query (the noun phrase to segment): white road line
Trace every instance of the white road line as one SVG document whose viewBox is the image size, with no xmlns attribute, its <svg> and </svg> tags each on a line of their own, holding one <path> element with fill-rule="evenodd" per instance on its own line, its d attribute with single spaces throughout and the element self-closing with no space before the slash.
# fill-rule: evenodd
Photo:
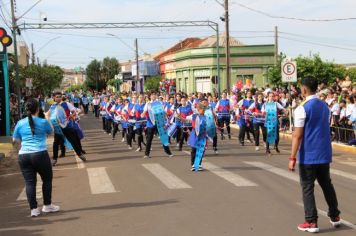
<svg viewBox="0 0 356 236">
<path fill-rule="evenodd" d="M 93 194 L 113 193 L 119 191 L 116 191 L 106 171 L 106 167 L 100 167 L 96 168 L 88 168 L 87 170 L 91 192 Z"/>
<path fill-rule="evenodd" d="M 295 173 L 285 170 L 275 167 L 271 165 L 260 162 L 243 162 L 245 163 L 265 170 L 278 175 L 294 181 L 299 182 L 299 176 Z"/>
<path fill-rule="evenodd" d="M 356 225 L 348 221 L 341 219 L 341 223 L 346 226 L 355 230 L 356 230 Z M 322 210 L 318 208 L 317 210 L 319 214 L 320 214 L 325 217 L 329 218 L 327 212 Z M 302 203 L 298 203 L 296 204 L 302 207 L 304 207 Z"/>
<path fill-rule="evenodd" d="M 53 171 L 57 171 L 68 170 L 76 170 L 79 168 L 77 167 L 70 167 L 66 168 L 53 168 Z"/>
<path fill-rule="evenodd" d="M 338 163 L 351 166 L 356 167 L 356 162 L 347 161 L 349 162 L 345 161 L 340 161 L 342 162 L 336 162 Z"/>
<path fill-rule="evenodd" d="M 78 169 L 81 169 L 85 168 L 85 165 L 83 161 L 75 154 L 75 157 L 77 164 Z"/>
<path fill-rule="evenodd" d="M 164 184 L 167 188 L 172 189 L 185 189 L 192 188 L 192 187 L 176 176 L 165 168 L 159 164 L 154 163 L 152 164 L 142 164 L 142 166 L 148 170 L 150 172 Z"/>
<path fill-rule="evenodd" d="M 238 187 L 249 186 L 257 186 L 257 184 L 238 175 L 230 171 L 228 171 L 209 162 L 205 162 L 203 166 L 205 168 L 214 174 L 224 179 Z"/>
<path fill-rule="evenodd" d="M 356 180 L 356 175 L 348 173 L 343 171 L 332 169 L 330 169 L 330 173 L 334 175 L 336 175 L 346 178 L 353 180 Z"/>
<path fill-rule="evenodd" d="M 39 174 L 37 174 L 37 178 L 36 191 L 36 197 L 37 199 L 41 199 L 42 197 L 42 182 L 41 178 Z M 17 201 L 23 201 L 27 200 L 26 189 L 26 187 L 24 187 L 17 199 Z"/>
</svg>

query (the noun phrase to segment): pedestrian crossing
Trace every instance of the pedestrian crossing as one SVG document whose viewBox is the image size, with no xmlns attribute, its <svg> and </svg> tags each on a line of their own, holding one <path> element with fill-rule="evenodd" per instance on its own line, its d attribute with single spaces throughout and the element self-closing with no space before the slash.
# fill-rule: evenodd
<svg viewBox="0 0 356 236">
<path fill-rule="evenodd" d="M 183 172 L 185 176 L 177 176 L 177 175 L 175 170 L 170 170 L 165 164 L 155 163 L 143 163 L 139 164 L 139 168 L 142 168 L 146 171 L 141 171 L 140 174 L 153 176 L 155 183 L 153 184 L 161 185 L 168 189 L 177 191 L 193 189 L 198 186 L 188 182 L 187 172 Z M 108 168 L 104 167 L 86 168 L 85 165 L 80 166 L 78 161 L 78 169 L 81 169 L 87 173 L 89 190 L 91 194 L 95 195 L 102 194 L 111 194 L 123 191 L 123 189 L 119 190 L 115 188 L 113 183 L 115 180 L 108 172 Z M 237 173 L 226 168 L 221 167 L 205 159 L 202 166 L 205 170 L 209 174 L 225 181 L 235 187 L 258 187 L 259 183 L 255 180 L 251 180 L 243 175 L 247 172 Z M 259 161 L 242 161 L 243 165 L 247 165 L 249 167 L 254 167 L 260 170 L 277 175 L 291 181 L 299 182 L 299 176 L 297 173 L 288 171 L 284 168 L 277 167 L 274 165 Z M 351 173 L 335 169 L 331 169 L 331 173 L 332 175 L 355 181 L 356 179 L 356 175 Z M 42 199 L 42 182 L 40 177 L 38 174 L 37 178 L 36 193 L 37 199 Z M 25 187 L 17 197 L 17 201 L 23 201 L 27 200 Z M 249 178 L 253 178 L 251 174 Z"/>
</svg>

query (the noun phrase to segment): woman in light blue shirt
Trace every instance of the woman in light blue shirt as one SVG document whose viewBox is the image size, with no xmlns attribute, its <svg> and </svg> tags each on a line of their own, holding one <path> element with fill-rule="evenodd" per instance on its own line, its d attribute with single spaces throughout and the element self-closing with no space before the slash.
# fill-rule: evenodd
<svg viewBox="0 0 356 236">
<path fill-rule="evenodd" d="M 39 111 L 39 102 L 35 99 L 31 98 L 26 102 L 27 117 L 19 121 L 16 126 L 14 131 L 13 138 L 14 141 L 21 142 L 21 147 L 19 154 L 18 162 L 25 180 L 26 186 L 26 193 L 31 211 L 31 216 L 34 217 L 40 215 L 40 211 L 37 205 L 36 196 L 36 191 L 37 173 L 40 175 L 43 183 L 42 188 L 44 205 L 41 212 L 54 212 L 59 211 L 59 206 L 53 205 L 51 200 L 52 188 L 52 181 L 53 175 L 51 162 L 48 154 L 46 140 L 48 135 L 52 134 L 53 130 L 49 122 L 45 119 L 38 117 Z"/>
</svg>

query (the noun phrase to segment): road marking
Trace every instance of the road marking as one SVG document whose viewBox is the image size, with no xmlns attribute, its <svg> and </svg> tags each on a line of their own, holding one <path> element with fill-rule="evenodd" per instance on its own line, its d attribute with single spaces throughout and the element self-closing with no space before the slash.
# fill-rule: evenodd
<svg viewBox="0 0 356 236">
<path fill-rule="evenodd" d="M 36 199 L 41 199 L 42 197 L 42 180 L 39 174 L 37 174 L 37 178 L 36 191 Z M 17 201 L 22 201 L 27 200 L 26 189 L 26 187 L 24 187 L 22 191 L 19 196 L 18 195 Z"/>
<path fill-rule="evenodd" d="M 106 167 L 100 167 L 98 168 L 88 168 L 87 170 L 91 192 L 92 194 L 96 194 L 111 193 L 117 192 L 114 187 L 106 171 Z"/>
<path fill-rule="evenodd" d="M 214 174 L 224 179 L 238 187 L 249 186 L 257 186 L 257 184 L 242 177 L 230 171 L 228 171 L 209 162 L 205 162 L 203 166 L 205 168 Z"/>
<path fill-rule="evenodd" d="M 299 176 L 296 174 L 292 172 L 275 167 L 271 165 L 266 164 L 261 162 L 243 162 L 249 165 L 251 165 L 265 170 L 278 175 L 294 181 L 299 182 Z"/>
<path fill-rule="evenodd" d="M 53 171 L 57 171 L 68 170 L 76 170 L 79 168 L 77 167 L 70 167 L 66 168 L 53 168 Z"/>
<path fill-rule="evenodd" d="M 153 163 L 155 164 L 142 164 L 142 166 L 148 170 L 150 172 L 164 184 L 167 188 L 172 189 L 183 189 L 192 188 L 192 187 L 176 176 L 165 168 L 159 164 Z"/>
<path fill-rule="evenodd" d="M 330 173 L 334 175 L 336 175 L 346 178 L 353 180 L 356 180 L 356 175 L 348 173 L 343 171 L 332 169 L 330 169 Z"/>
<path fill-rule="evenodd" d="M 353 229 L 356 230 L 356 225 L 348 221 L 341 219 L 341 223 L 344 225 Z M 318 208 L 317 209 L 318 213 L 327 218 L 329 218 L 327 212 L 322 210 Z M 299 204 L 299 206 L 303 207 L 305 206 L 301 203 L 297 203 L 298 206 Z"/>
<path fill-rule="evenodd" d="M 356 167 L 356 162 L 344 161 L 340 161 L 342 162 L 336 162 L 338 163 L 351 166 Z"/>
<path fill-rule="evenodd" d="M 77 164 L 78 169 L 81 169 L 85 168 L 85 165 L 83 161 L 75 154 L 75 157 Z"/>
</svg>

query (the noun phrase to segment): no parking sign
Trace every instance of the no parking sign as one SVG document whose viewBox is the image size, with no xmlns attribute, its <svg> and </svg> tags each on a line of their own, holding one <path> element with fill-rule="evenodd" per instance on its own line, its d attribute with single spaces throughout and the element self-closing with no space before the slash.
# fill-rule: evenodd
<svg viewBox="0 0 356 236">
<path fill-rule="evenodd" d="M 290 59 L 286 59 L 282 61 L 281 69 L 282 77 L 282 82 L 297 82 L 297 67 L 296 62 Z"/>
</svg>

